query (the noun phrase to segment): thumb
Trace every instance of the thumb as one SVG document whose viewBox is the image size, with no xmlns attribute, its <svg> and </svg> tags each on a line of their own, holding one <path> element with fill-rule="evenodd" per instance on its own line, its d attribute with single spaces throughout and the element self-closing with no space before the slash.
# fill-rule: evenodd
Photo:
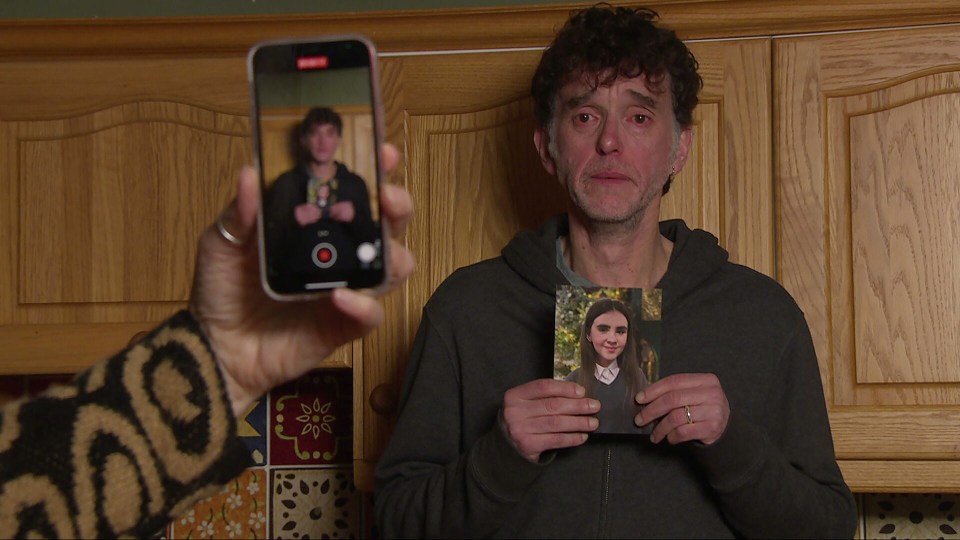
<svg viewBox="0 0 960 540">
<path fill-rule="evenodd" d="M 345 288 L 336 288 L 332 294 L 332 301 L 337 309 L 358 323 L 361 328 L 359 337 L 368 333 L 381 324 L 384 318 L 384 312 L 382 306 L 375 298 L 361 292 Z"/>
</svg>

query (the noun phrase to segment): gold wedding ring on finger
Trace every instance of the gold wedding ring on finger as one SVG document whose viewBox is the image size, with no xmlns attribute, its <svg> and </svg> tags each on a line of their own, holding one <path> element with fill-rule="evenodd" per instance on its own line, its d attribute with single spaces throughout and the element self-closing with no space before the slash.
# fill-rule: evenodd
<svg viewBox="0 0 960 540">
<path fill-rule="evenodd" d="M 216 227 L 221 237 L 231 244 L 238 247 L 244 245 L 244 241 L 239 238 L 227 230 L 223 223 L 223 212 L 218 217 L 216 221 Z"/>
<path fill-rule="evenodd" d="M 690 407 L 689 405 L 685 405 L 684 407 L 684 411 L 686 418 L 686 424 L 690 424 L 694 423 L 693 420 Z"/>
</svg>

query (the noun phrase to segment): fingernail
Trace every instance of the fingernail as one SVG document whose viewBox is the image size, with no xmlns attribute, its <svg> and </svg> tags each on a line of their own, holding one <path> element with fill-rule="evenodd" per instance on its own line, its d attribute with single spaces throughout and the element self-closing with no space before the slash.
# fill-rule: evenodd
<svg viewBox="0 0 960 540">
<path fill-rule="evenodd" d="M 638 403 L 642 402 L 642 401 L 644 398 L 644 392 L 640 391 L 642 392 L 638 392 L 635 398 Z"/>
<path fill-rule="evenodd" d="M 576 388 L 575 392 L 578 397 L 581 397 L 585 395 L 585 389 L 583 386 L 577 385 Z"/>
<path fill-rule="evenodd" d="M 595 430 L 598 427 L 599 423 L 598 419 L 594 418 L 589 418 L 588 420 L 588 424 L 591 430 Z"/>
<path fill-rule="evenodd" d="M 601 408 L 601 404 L 598 400 L 590 399 L 588 402 L 588 408 L 592 411 L 596 411 L 600 409 Z"/>
</svg>

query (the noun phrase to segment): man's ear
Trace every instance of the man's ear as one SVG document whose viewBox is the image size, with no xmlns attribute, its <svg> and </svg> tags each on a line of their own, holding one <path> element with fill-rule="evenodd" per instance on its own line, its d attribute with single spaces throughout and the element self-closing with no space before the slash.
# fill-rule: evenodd
<svg viewBox="0 0 960 540">
<path fill-rule="evenodd" d="M 692 126 L 688 126 L 681 129 L 680 138 L 672 167 L 674 174 L 678 174 L 684 166 L 687 160 L 690 149 L 692 145 L 693 134 L 693 130 Z"/>
<path fill-rule="evenodd" d="M 549 135 L 545 129 L 541 127 L 536 129 L 534 133 L 534 143 L 542 164 L 548 173 L 552 175 L 556 175 L 556 166 L 549 150 L 550 142 Z"/>
</svg>

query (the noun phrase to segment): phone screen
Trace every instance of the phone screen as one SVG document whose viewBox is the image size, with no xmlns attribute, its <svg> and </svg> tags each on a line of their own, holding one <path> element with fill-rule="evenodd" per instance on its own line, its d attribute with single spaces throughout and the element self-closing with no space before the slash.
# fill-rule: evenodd
<svg viewBox="0 0 960 540">
<path fill-rule="evenodd" d="M 374 49 L 368 41 L 357 36 L 305 41 L 263 43 L 250 50 L 249 68 L 252 85 L 254 138 L 262 189 L 260 223 L 261 273 L 266 291 L 276 297 L 308 296 L 337 287 L 366 288 L 382 284 L 385 274 L 385 255 L 379 203 L 381 121 L 379 107 Z"/>
</svg>

